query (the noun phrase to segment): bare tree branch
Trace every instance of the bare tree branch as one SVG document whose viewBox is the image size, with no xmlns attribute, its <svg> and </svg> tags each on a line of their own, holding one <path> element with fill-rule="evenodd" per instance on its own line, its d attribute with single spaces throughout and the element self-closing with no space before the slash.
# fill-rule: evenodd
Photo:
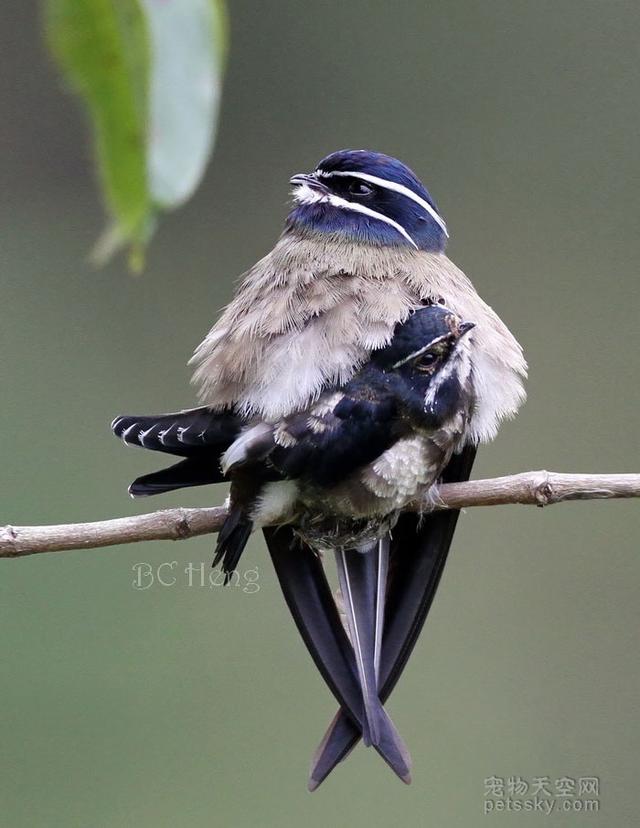
<svg viewBox="0 0 640 828">
<path fill-rule="evenodd" d="M 88 523 L 35 526 L 6 526 L 0 529 L 0 557 L 13 558 L 39 553 L 92 548 L 155 540 L 180 540 L 219 531 L 227 512 L 224 507 L 206 508 L 176 508 L 140 515 Z M 640 474 L 566 474 L 543 471 L 535 471 L 510 476 L 442 485 L 436 490 L 434 500 L 429 509 L 465 508 L 469 507 L 514 504 L 545 506 L 570 500 L 608 499 L 640 497 Z"/>
</svg>

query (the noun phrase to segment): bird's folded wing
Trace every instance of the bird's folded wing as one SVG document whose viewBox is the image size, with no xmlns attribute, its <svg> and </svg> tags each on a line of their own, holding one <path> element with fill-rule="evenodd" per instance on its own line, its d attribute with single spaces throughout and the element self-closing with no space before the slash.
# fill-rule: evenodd
<svg viewBox="0 0 640 828">
<path fill-rule="evenodd" d="M 310 410 L 296 414 L 280 422 L 274 432 L 275 444 L 268 459 L 285 477 L 294 479 L 303 478 L 318 486 L 329 487 L 341 481 L 348 475 L 377 458 L 398 439 L 399 420 L 396 400 L 391 397 L 362 399 L 355 394 L 337 392 L 323 397 Z"/>
</svg>

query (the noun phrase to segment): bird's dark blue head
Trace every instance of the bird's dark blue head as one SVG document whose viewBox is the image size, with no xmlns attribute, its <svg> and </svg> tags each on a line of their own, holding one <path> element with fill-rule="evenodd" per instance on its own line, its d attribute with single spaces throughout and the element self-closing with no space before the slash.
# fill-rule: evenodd
<svg viewBox="0 0 640 828">
<path fill-rule="evenodd" d="M 319 163 L 313 173 L 296 175 L 291 179 L 295 205 L 287 220 L 287 227 L 344 237 L 353 241 L 393 246 L 404 246 L 427 251 L 442 251 L 448 236 L 446 226 L 428 192 L 413 172 L 399 160 L 383 154 L 361 150 L 343 150 L 330 154 Z"/>
</svg>

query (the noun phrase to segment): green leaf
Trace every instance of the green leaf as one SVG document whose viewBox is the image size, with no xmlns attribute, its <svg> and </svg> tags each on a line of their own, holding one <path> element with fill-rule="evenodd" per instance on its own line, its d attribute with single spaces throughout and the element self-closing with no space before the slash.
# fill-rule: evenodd
<svg viewBox="0 0 640 828">
<path fill-rule="evenodd" d="M 122 238 L 137 246 L 145 241 L 145 228 L 151 209 L 145 165 L 148 47 L 143 15 L 137 3 L 126 0 L 49 0 L 46 9 L 46 30 L 51 48 L 72 87 L 84 98 L 92 120 L 98 168 L 106 202 Z"/>
<path fill-rule="evenodd" d="M 46 35 L 53 54 L 70 86 L 83 98 L 91 117 L 99 176 L 111 222 L 93 251 L 97 260 L 104 261 L 125 244 L 130 246 L 130 263 L 135 270 L 142 267 L 145 247 L 152 233 L 158 208 L 172 208 L 184 202 L 199 184 L 213 145 L 227 39 L 226 19 L 222 0 L 46 0 Z"/>
<path fill-rule="evenodd" d="M 153 68 L 150 89 L 150 129 L 148 151 L 149 186 L 154 202 L 166 208 L 177 206 L 190 197 L 201 179 L 212 148 L 221 91 L 223 67 L 227 36 L 226 20 L 222 3 L 217 0 L 140 0 L 148 18 Z"/>
</svg>

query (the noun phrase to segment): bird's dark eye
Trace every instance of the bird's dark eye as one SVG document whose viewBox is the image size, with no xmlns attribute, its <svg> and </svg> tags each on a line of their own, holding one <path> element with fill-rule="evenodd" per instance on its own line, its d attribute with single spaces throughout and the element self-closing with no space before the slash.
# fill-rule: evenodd
<svg viewBox="0 0 640 828">
<path fill-rule="evenodd" d="M 431 374 L 437 367 L 437 365 L 443 355 L 435 351 L 428 351 L 419 357 L 415 363 L 415 367 L 419 372 Z"/>
<path fill-rule="evenodd" d="M 355 180 L 350 182 L 347 189 L 350 194 L 360 196 L 365 196 L 370 195 L 373 191 L 373 187 L 370 185 L 362 181 Z"/>
</svg>

